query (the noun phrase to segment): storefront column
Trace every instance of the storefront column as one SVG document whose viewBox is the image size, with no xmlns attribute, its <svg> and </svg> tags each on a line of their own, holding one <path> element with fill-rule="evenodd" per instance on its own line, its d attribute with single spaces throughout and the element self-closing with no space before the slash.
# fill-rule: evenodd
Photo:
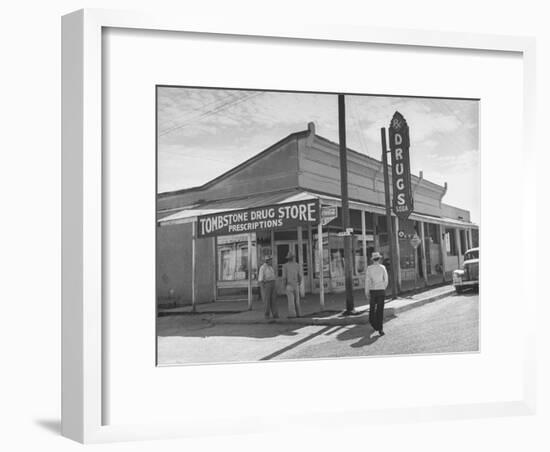
<svg viewBox="0 0 550 452">
<path fill-rule="evenodd" d="M 275 234 L 273 230 L 271 230 L 270 233 L 271 253 L 272 262 L 274 266 L 275 271 L 277 274 L 277 270 L 278 262 L 275 262 L 276 247 L 275 244 Z"/>
<path fill-rule="evenodd" d="M 213 291 L 214 291 L 213 295 L 212 302 L 215 302 L 217 298 L 217 289 L 218 273 L 217 250 L 217 237 L 212 237 L 213 255 L 214 270 L 213 273 Z"/>
<path fill-rule="evenodd" d="M 319 256 L 318 260 L 319 264 L 319 273 L 320 293 L 319 291 L 320 297 L 320 306 L 323 311 L 325 307 L 324 290 L 324 270 L 323 247 L 323 242 L 322 223 L 318 223 L 318 252 Z"/>
<path fill-rule="evenodd" d="M 374 247 L 375 251 L 380 251 L 380 245 L 378 231 L 378 214 L 374 213 L 373 214 L 373 225 L 374 243 Z"/>
<path fill-rule="evenodd" d="M 421 258 L 422 266 L 423 278 L 426 286 L 428 285 L 427 264 L 426 252 L 425 239 L 425 228 L 424 230 L 425 223 L 423 222 L 419 222 L 421 235 Z"/>
<path fill-rule="evenodd" d="M 446 280 L 446 239 L 445 229 L 442 225 L 438 225 L 438 230 L 440 247 L 440 255 L 442 271 L 443 278 L 443 282 L 447 281 Z"/>
<path fill-rule="evenodd" d="M 366 273 L 366 268 L 368 265 L 367 255 L 366 236 L 366 217 L 365 219 L 366 214 L 364 210 L 361 210 L 361 215 L 362 237 L 362 248 L 363 256 L 365 264 L 365 271 Z"/>
<path fill-rule="evenodd" d="M 400 245 L 398 231 L 399 233 L 399 219 L 396 215 L 394 218 L 394 231 L 396 247 L 396 252 L 395 252 L 397 260 L 396 266 L 397 270 L 397 288 L 398 292 L 401 292 L 401 284 L 402 280 L 401 276 L 400 257 Z M 388 238 L 389 236 L 389 230 L 388 232 Z"/>
<path fill-rule="evenodd" d="M 248 274 L 248 309 L 252 311 L 252 237 L 250 233 L 247 234 L 248 244 L 247 262 Z"/>
<path fill-rule="evenodd" d="M 461 243 L 460 230 L 457 228 L 454 229 L 455 233 L 455 245 L 457 254 L 458 262 L 458 266 L 460 269 L 461 263 Z"/>
<path fill-rule="evenodd" d="M 308 224 L 308 244 L 307 248 L 308 276 L 310 291 L 311 293 L 314 284 L 313 279 L 313 240 L 312 229 L 311 224 Z"/>
<path fill-rule="evenodd" d="M 300 290 L 300 296 L 303 297 L 305 296 L 305 287 L 303 267 L 304 262 L 303 249 L 303 230 L 302 226 L 297 226 L 298 249 L 298 260 L 301 276 L 301 282 L 299 290 Z"/>
<path fill-rule="evenodd" d="M 192 255 L 191 278 L 191 292 L 192 310 L 195 311 L 196 309 L 196 242 L 197 226 L 197 222 L 193 220 L 192 225 Z"/>
<path fill-rule="evenodd" d="M 472 231 L 473 230 L 469 229 L 467 231 L 467 236 L 468 244 L 467 248 L 469 249 L 473 248 L 472 235 Z"/>
</svg>

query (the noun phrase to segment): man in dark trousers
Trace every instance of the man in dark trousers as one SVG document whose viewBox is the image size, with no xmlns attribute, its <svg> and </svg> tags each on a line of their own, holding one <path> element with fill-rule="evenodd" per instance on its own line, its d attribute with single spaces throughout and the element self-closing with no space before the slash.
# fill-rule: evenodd
<svg viewBox="0 0 550 452">
<path fill-rule="evenodd" d="M 384 313 L 385 291 L 388 285 L 388 275 L 385 266 L 381 264 L 382 255 L 378 252 L 373 252 L 371 258 L 373 263 L 367 267 L 365 279 L 365 293 L 366 297 L 369 302 L 369 322 L 374 329 L 379 332 L 380 337 L 384 335 L 383 327 Z"/>
</svg>

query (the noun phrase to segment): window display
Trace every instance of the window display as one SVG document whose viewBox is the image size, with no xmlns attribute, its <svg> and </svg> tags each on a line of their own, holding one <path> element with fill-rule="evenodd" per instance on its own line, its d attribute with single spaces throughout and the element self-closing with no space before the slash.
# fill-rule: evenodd
<svg viewBox="0 0 550 452">
<path fill-rule="evenodd" d="M 248 239 L 247 235 L 235 235 L 231 236 L 223 236 L 218 238 L 218 244 L 217 249 L 218 253 L 218 279 L 221 281 L 232 281 L 247 280 L 249 271 L 248 266 Z M 257 275 L 257 265 L 256 238 L 254 233 L 252 237 L 251 274 L 252 279 L 256 279 Z"/>
<path fill-rule="evenodd" d="M 328 233 L 324 231 L 323 236 L 323 274 L 326 279 L 330 276 L 329 263 L 328 235 Z M 318 279 L 320 274 L 320 268 L 318 248 L 318 236 L 316 233 L 313 237 L 314 253 L 313 251 L 314 269 L 314 278 Z"/>
</svg>

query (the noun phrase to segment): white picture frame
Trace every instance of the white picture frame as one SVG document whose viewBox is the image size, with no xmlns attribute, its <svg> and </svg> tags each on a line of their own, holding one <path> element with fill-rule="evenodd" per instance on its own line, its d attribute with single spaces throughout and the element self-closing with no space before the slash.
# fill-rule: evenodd
<svg viewBox="0 0 550 452">
<path fill-rule="evenodd" d="M 261 24 L 249 23 L 200 23 L 168 16 L 101 10 L 80 10 L 63 17 L 62 48 L 62 147 L 62 231 L 62 321 L 62 435 L 83 443 L 165 438 L 173 437 L 260 431 L 271 428 L 259 418 L 256 423 L 220 420 L 183 426 L 178 424 L 132 425 L 102 425 L 103 402 L 110 396 L 103 391 L 102 359 L 106 351 L 102 335 L 102 274 L 103 270 L 102 211 L 105 201 L 102 178 L 102 29 L 107 28 L 135 29 L 313 40 L 412 46 L 446 49 L 469 49 L 520 53 L 523 61 L 523 145 L 522 153 L 524 168 L 534 167 L 535 152 L 533 147 L 535 103 L 535 42 L 533 38 L 395 29 L 351 28 L 340 25 L 303 24 L 299 27 L 282 23 L 274 25 L 269 29 Z M 535 331 L 525 335 L 523 397 L 517 400 L 438 407 L 404 407 L 380 410 L 359 409 L 349 415 L 355 423 L 408 421 L 413 420 L 471 418 L 493 416 L 533 414 L 535 409 Z M 327 425 L 341 417 L 342 413 L 325 413 L 314 416 L 296 416 L 291 419 L 294 425 Z M 535 186 L 534 170 L 530 170 L 531 177 L 523 177 L 522 195 L 526 208 L 536 209 L 535 201 L 528 195 Z M 526 225 L 523 230 L 524 236 L 535 236 L 534 226 Z M 534 250 L 524 249 L 524 258 L 533 258 Z"/>
</svg>

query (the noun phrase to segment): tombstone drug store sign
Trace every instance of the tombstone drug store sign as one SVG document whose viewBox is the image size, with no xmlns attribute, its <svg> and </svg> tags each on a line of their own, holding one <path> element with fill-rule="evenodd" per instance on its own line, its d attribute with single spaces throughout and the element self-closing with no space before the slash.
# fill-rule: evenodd
<svg viewBox="0 0 550 452">
<path fill-rule="evenodd" d="M 197 237 L 200 238 L 247 233 L 265 230 L 274 230 L 291 229 L 309 224 L 318 224 L 320 220 L 320 204 L 318 199 L 287 203 L 254 208 L 236 210 L 213 214 L 204 215 L 197 218 Z"/>
</svg>

